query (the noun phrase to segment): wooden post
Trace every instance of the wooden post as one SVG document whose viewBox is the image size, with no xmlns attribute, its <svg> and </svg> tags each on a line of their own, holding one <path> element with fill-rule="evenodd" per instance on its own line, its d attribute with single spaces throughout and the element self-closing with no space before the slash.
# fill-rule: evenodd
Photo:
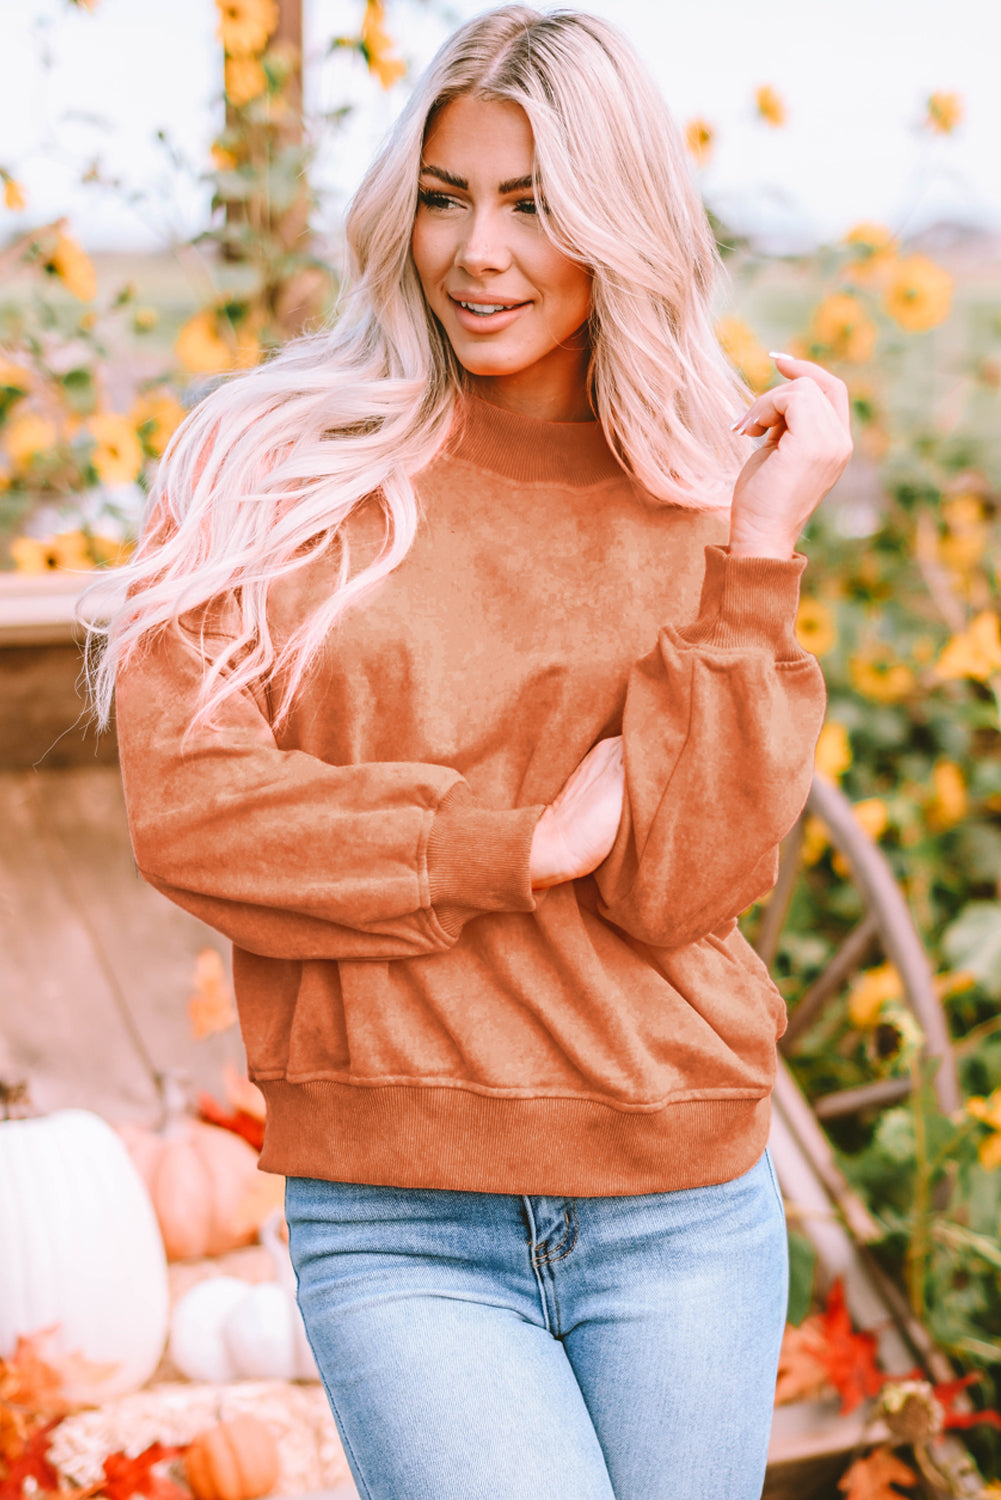
<svg viewBox="0 0 1001 1500">
<path fill-rule="evenodd" d="M 302 103 L 302 83 L 303 7 L 301 0 L 278 0 L 279 19 L 272 41 L 295 52 L 296 61 L 285 90 L 289 108 L 288 120 L 282 124 L 279 133 L 282 145 L 299 145 L 303 139 Z M 303 182 L 303 190 L 296 202 L 285 214 L 273 218 L 271 228 L 284 247 L 290 250 L 302 247 L 308 236 L 308 195 Z"/>
</svg>

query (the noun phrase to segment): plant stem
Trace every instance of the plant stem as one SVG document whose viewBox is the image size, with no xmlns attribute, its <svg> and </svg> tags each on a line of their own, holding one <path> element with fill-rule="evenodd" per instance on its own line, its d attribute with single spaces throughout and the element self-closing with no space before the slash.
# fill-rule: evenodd
<svg viewBox="0 0 1001 1500">
<path fill-rule="evenodd" d="M 974 1053 L 981 1042 L 1001 1029 L 1001 1014 L 991 1018 L 972 1029 L 963 1036 L 953 1042 L 953 1052 L 958 1057 Z"/>
<path fill-rule="evenodd" d="M 925 1283 L 926 1267 L 929 1251 L 929 1212 L 931 1172 L 928 1158 L 925 1113 L 925 1084 L 919 1058 L 911 1066 L 911 1103 L 914 1129 L 916 1169 L 914 1196 L 913 1226 L 906 1257 L 906 1275 L 911 1312 L 922 1323 L 925 1315 Z"/>
</svg>

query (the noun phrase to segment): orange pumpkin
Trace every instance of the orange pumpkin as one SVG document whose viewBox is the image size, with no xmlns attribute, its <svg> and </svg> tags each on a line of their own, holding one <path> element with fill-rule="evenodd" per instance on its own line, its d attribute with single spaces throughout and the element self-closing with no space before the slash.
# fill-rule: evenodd
<svg viewBox="0 0 1001 1500">
<path fill-rule="evenodd" d="M 278 1480 L 279 1456 L 277 1442 L 270 1428 L 258 1418 L 251 1415 L 240 1415 L 205 1430 L 195 1437 L 185 1454 L 185 1469 L 188 1483 L 196 1500 L 250 1500 L 268 1494 Z"/>
<path fill-rule="evenodd" d="M 158 1219 L 168 1260 L 214 1256 L 254 1241 L 257 1225 L 248 1224 L 244 1205 L 259 1176 L 256 1151 L 235 1133 L 197 1120 L 186 1112 L 182 1093 L 174 1079 L 164 1081 L 165 1118 L 158 1132 L 130 1122 L 118 1126 L 118 1132 L 146 1185 Z"/>
</svg>

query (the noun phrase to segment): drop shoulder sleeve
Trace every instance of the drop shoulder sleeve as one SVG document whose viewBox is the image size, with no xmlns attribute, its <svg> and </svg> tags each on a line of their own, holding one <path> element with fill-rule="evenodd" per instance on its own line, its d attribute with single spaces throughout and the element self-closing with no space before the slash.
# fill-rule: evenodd
<svg viewBox="0 0 1001 1500">
<path fill-rule="evenodd" d="M 635 664 L 629 676 L 622 722 L 625 782 L 623 813 L 614 847 L 595 873 L 600 915 L 641 941 L 673 949 L 702 938 L 736 917 L 774 885 L 779 845 L 801 813 L 811 785 L 815 745 L 826 710 L 826 689 L 817 659 L 800 646 L 793 632 L 805 555 L 781 560 L 730 555 L 724 546 L 705 548 L 706 566 L 698 616 L 688 626 L 662 628 L 655 648 Z"/>
<path fill-rule="evenodd" d="M 204 664 L 187 632 L 178 626 L 142 646 L 117 674 L 116 709 L 120 759 L 131 840 L 138 870 L 147 882 L 252 953 L 290 959 L 391 959 L 433 954 L 453 947 L 466 921 L 486 911 L 535 911 L 529 868 L 532 834 L 543 807 L 483 808 L 460 773 L 451 767 L 407 762 L 334 765 L 308 753 L 280 748 L 257 695 L 244 690 L 228 697 L 211 727 L 195 729 L 183 746 Z"/>
</svg>

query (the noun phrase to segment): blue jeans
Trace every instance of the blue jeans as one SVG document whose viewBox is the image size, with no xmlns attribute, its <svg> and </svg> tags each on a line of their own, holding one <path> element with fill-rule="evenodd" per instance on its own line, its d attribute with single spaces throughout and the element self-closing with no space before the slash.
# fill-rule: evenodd
<svg viewBox="0 0 1001 1500">
<path fill-rule="evenodd" d="M 718 1186 L 621 1197 L 524 1196 L 435 1189 L 404 1189 L 292 1177 L 286 1184 L 286 1213 L 302 1315 L 356 1485 L 363 1500 L 759 1500 L 764 1479 L 778 1356 L 785 1318 L 788 1274 L 785 1220 L 768 1151 L 748 1173 Z"/>
</svg>

